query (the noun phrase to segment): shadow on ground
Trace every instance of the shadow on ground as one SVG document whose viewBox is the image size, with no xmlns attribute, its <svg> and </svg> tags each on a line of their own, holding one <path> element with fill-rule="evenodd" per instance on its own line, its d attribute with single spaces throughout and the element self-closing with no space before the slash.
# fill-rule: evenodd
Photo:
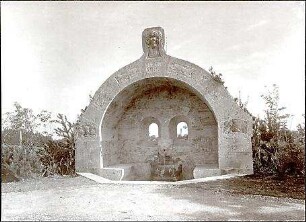
<svg viewBox="0 0 306 222">
<path fill-rule="evenodd" d="M 195 220 L 268 220 L 298 220 L 305 221 L 305 201 L 288 198 L 283 198 L 264 196 L 232 193 L 229 185 L 221 180 L 213 181 L 191 184 L 176 186 L 172 189 L 159 188 L 154 191 L 164 195 L 168 198 L 172 198 L 176 200 L 184 200 L 194 204 L 197 204 L 199 208 L 198 212 L 189 215 L 187 215 Z"/>
</svg>

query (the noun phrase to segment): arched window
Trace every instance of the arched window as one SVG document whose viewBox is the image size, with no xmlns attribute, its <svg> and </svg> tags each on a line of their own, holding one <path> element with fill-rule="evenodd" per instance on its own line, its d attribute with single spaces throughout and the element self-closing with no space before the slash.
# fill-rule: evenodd
<svg viewBox="0 0 306 222">
<path fill-rule="evenodd" d="M 159 137 L 158 133 L 159 129 L 158 131 L 158 125 L 155 123 L 151 123 L 149 126 L 149 137 L 153 139 L 157 138 Z"/>
<path fill-rule="evenodd" d="M 186 122 L 179 122 L 177 125 L 177 138 L 183 139 L 187 139 L 188 137 L 188 126 Z"/>
</svg>

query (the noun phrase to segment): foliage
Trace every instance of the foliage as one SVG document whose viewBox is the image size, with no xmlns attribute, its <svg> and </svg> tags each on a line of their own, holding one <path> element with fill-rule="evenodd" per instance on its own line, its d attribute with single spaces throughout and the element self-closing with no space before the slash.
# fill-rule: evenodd
<svg viewBox="0 0 306 222">
<path fill-rule="evenodd" d="M 1 149 L 2 153 L 1 154 L 1 163 L 2 169 L 6 169 L 4 171 L 11 173 L 14 177 L 22 179 L 35 177 L 39 176 L 42 170 L 42 166 L 39 160 L 38 153 L 41 148 L 33 146 L 31 147 L 26 146 L 8 145 L 2 144 Z M 7 178 L 1 178 L 5 181 Z"/>
<path fill-rule="evenodd" d="M 50 121 L 56 123 L 60 125 L 60 127 L 57 127 L 55 130 L 56 135 L 62 138 L 68 142 L 72 144 L 74 143 L 74 124 L 68 121 L 66 116 L 62 114 L 58 114 L 57 117 L 59 119 L 53 120 Z"/>
<path fill-rule="evenodd" d="M 58 141 L 49 140 L 44 146 L 40 153 L 40 160 L 44 168 L 43 171 L 42 176 L 47 176 L 56 174 L 65 175 L 74 175 L 75 173 L 75 168 L 74 147 L 70 145 L 72 144 L 64 140 Z"/>
<path fill-rule="evenodd" d="M 214 70 L 212 66 L 209 68 L 209 72 L 212 76 L 214 80 L 222 84 L 224 84 L 224 82 L 222 78 L 222 74 L 221 73 L 217 74 Z"/>
<path fill-rule="evenodd" d="M 22 130 L 26 132 L 33 132 L 40 126 L 46 126 L 51 117 L 51 113 L 45 110 L 41 111 L 39 114 L 35 115 L 32 109 L 27 108 L 23 108 L 19 103 L 15 102 L 14 105 L 15 110 L 13 112 L 9 112 L 5 113 L 4 126 L 2 127 L 17 130 Z"/>
<path fill-rule="evenodd" d="M 55 130 L 56 135 L 63 138 L 57 141 L 51 140 L 44 144 L 43 149 L 40 153 L 40 160 L 44 167 L 43 176 L 53 175 L 54 174 L 67 175 L 71 175 L 75 174 L 75 156 L 74 133 L 74 124 L 68 121 L 66 116 L 62 114 L 58 114 L 56 120 L 51 121 L 60 125 Z"/>
<path fill-rule="evenodd" d="M 297 129 L 296 142 L 299 146 L 304 147 L 305 150 L 305 122 L 301 124 L 298 124 Z M 305 115 L 303 115 L 304 119 L 305 121 Z"/>
<path fill-rule="evenodd" d="M 2 134 L 1 141 L 2 139 L 2 144 L 13 145 L 19 145 L 21 144 L 27 146 L 41 146 L 46 142 L 53 138 L 49 135 L 43 135 L 42 133 L 38 132 L 26 132 L 22 133 L 22 139 L 20 142 L 20 130 L 10 129 L 4 129 L 2 130 Z"/>
<path fill-rule="evenodd" d="M 2 174 L 3 180 L 9 174 L 18 179 L 40 176 L 45 176 L 55 174 L 59 174 L 63 175 L 75 173 L 74 152 L 74 124 L 68 121 L 66 116 L 61 114 L 57 114 L 57 119 L 51 121 L 51 112 L 43 111 L 36 115 L 31 109 L 22 107 L 18 103 L 14 103 L 15 110 L 5 114 L 4 125 L 2 129 L 2 157 L 1 155 Z M 55 133 L 61 140 L 56 140 L 52 139 L 51 134 L 46 131 L 40 132 L 37 130 L 46 129 L 53 123 L 58 127 L 54 129 Z"/>
<path fill-rule="evenodd" d="M 247 113 L 252 116 L 252 115 L 247 108 L 249 98 L 249 96 L 245 102 L 242 102 L 242 100 L 240 94 L 240 90 L 239 93 L 239 98 L 234 98 L 234 100 L 242 110 L 243 110 Z"/>
<path fill-rule="evenodd" d="M 267 90 L 269 91 L 264 95 L 260 95 L 264 100 L 267 107 L 266 106 L 265 112 L 266 116 L 265 119 L 267 126 L 267 131 L 268 131 L 278 137 L 277 138 L 278 140 L 279 136 L 278 133 L 281 130 L 287 129 L 287 125 L 286 127 L 288 117 L 291 115 L 287 114 L 282 114 L 280 113 L 286 109 L 285 107 L 279 107 L 279 88 L 274 83 L 272 91 Z"/>
<path fill-rule="evenodd" d="M 42 166 L 39 160 L 38 153 L 44 143 L 50 139 L 51 139 L 51 135 L 45 130 L 39 133 L 38 129 L 46 129 L 46 128 L 51 117 L 51 113 L 44 110 L 37 114 L 34 113 L 32 109 L 22 107 L 19 103 L 15 102 L 14 105 L 14 111 L 5 113 L 2 129 L 2 138 L 1 136 L 2 148 L 1 164 L 5 178 L 8 172 L 13 177 L 22 179 L 39 176 L 42 169 Z"/>
<path fill-rule="evenodd" d="M 50 122 L 51 117 L 51 113 L 45 110 L 44 110 L 37 114 L 34 113 L 32 109 L 27 108 L 23 108 L 19 103 L 15 102 L 14 105 L 14 111 L 5 113 L 4 116 L 3 127 L 2 131 L 4 132 L 2 139 L 2 141 L 11 144 L 17 145 L 21 144 L 29 146 L 37 145 L 38 140 L 37 142 L 36 138 L 42 136 L 48 137 L 52 136 L 47 132 L 47 127 Z M 20 143 L 16 143 L 16 135 L 18 131 L 19 136 L 23 140 L 18 142 Z M 41 132 L 37 132 L 40 130 Z"/>
<path fill-rule="evenodd" d="M 268 91 L 265 95 L 262 95 L 266 105 L 265 113 L 265 117 L 262 121 L 259 117 L 253 117 L 254 122 L 253 125 L 253 132 L 252 143 L 253 153 L 254 171 L 258 174 L 276 174 L 282 177 L 285 174 L 305 174 L 304 166 L 305 160 L 304 161 L 305 143 L 301 141 L 305 138 L 305 131 L 301 125 L 298 127 L 299 131 L 297 132 L 290 131 L 287 127 L 287 120 L 290 115 L 281 113 L 285 110 L 285 107 L 279 107 L 279 93 L 277 85 L 273 85 L 272 91 Z"/>
</svg>

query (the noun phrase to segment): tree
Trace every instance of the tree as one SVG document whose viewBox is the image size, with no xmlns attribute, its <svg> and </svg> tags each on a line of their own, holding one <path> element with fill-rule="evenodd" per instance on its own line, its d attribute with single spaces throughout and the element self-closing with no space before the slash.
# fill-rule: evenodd
<svg viewBox="0 0 306 222">
<path fill-rule="evenodd" d="M 286 107 L 279 107 L 279 89 L 274 83 L 272 90 L 268 90 L 265 94 L 261 95 L 265 102 L 266 107 L 264 111 L 265 112 L 265 116 L 263 120 L 254 117 L 253 132 L 252 142 L 254 162 L 254 170 L 261 173 L 277 173 L 281 178 L 287 172 L 291 171 L 297 173 L 301 173 L 302 171 L 304 160 L 302 156 L 303 154 L 301 147 L 296 143 L 295 138 L 296 136 L 294 132 L 290 131 L 287 127 L 287 121 L 290 116 L 289 114 L 284 113 Z M 302 133 L 302 126 L 301 131 Z"/>
<path fill-rule="evenodd" d="M 283 107 L 279 107 L 279 87 L 273 83 L 273 87 L 272 91 L 268 90 L 266 94 L 261 95 L 265 102 L 266 108 L 264 111 L 265 113 L 265 120 L 267 124 L 267 131 L 275 135 L 275 139 L 279 139 L 279 132 L 282 130 L 286 130 L 287 128 L 287 123 L 288 119 L 290 116 L 290 114 L 282 114 L 282 112 L 287 108 Z"/>
<path fill-rule="evenodd" d="M 40 159 L 44 167 L 43 176 L 46 176 L 54 174 L 67 175 L 75 174 L 75 152 L 74 135 L 75 131 L 74 128 L 74 124 L 69 121 L 66 116 L 62 114 L 58 114 L 56 119 L 50 121 L 57 124 L 59 126 L 55 130 L 56 135 L 60 137 L 60 139 L 55 141 L 56 140 L 50 140 L 44 144 L 44 148 L 40 154 Z"/>
<path fill-rule="evenodd" d="M 9 112 L 5 113 L 6 119 L 5 117 L 4 124 L 4 128 L 8 128 L 16 130 L 21 130 L 29 132 L 34 132 L 37 126 L 37 122 L 36 121 L 37 117 L 33 114 L 33 110 L 27 108 L 23 108 L 19 103 L 15 102 L 14 105 L 15 110 L 13 112 Z"/>
<path fill-rule="evenodd" d="M 302 123 L 297 125 L 297 143 L 299 143 L 299 145 L 303 147 L 304 151 L 305 149 L 305 122 Z M 302 115 L 304 118 L 305 121 L 305 114 Z"/>
<path fill-rule="evenodd" d="M 66 116 L 62 114 L 58 114 L 56 120 L 51 120 L 51 122 L 59 124 L 59 127 L 55 128 L 55 131 L 56 135 L 72 143 L 73 143 L 74 139 L 74 124 L 69 121 L 68 120 Z"/>
<path fill-rule="evenodd" d="M 4 134 L 2 141 L 5 141 L 6 143 L 17 145 L 19 144 L 22 145 L 32 146 L 40 142 L 35 139 L 43 136 L 48 137 L 52 136 L 47 132 L 46 128 L 51 118 L 51 113 L 45 110 L 41 111 L 39 114 L 35 115 L 32 109 L 27 108 L 23 108 L 18 102 L 14 102 L 14 111 L 5 113 L 5 118 L 4 118 L 2 131 Z M 20 141 L 16 144 L 16 138 Z M 40 129 L 42 132 L 37 131 Z"/>
<path fill-rule="evenodd" d="M 35 174 L 40 172 L 41 165 L 37 153 L 38 149 L 49 139 L 51 139 L 51 135 L 46 132 L 48 131 L 39 132 L 39 127 L 42 129 L 46 128 L 51 117 L 51 113 L 44 110 L 36 115 L 32 109 L 22 107 L 19 103 L 15 102 L 14 105 L 14 111 L 5 113 L 2 129 L 2 152 L 1 165 L 7 169 L 7 171 L 13 173 L 16 178 L 26 178 L 31 176 L 35 176 Z"/>
</svg>

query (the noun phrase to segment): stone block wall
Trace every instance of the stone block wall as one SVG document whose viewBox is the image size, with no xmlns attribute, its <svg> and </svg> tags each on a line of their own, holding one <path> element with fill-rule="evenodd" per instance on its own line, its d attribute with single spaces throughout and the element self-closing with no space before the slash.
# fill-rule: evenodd
<svg viewBox="0 0 306 222">
<path fill-rule="evenodd" d="M 119 163 L 131 163 L 146 162 L 148 159 L 157 154 L 160 140 L 171 140 L 172 156 L 181 158 L 187 154 L 193 160 L 196 165 L 218 163 L 218 147 L 217 124 L 212 112 L 209 109 L 198 97 L 188 90 L 177 87 L 158 86 L 145 92 L 140 96 L 133 99 L 119 121 L 118 126 L 118 139 L 120 146 L 119 150 L 120 155 L 118 159 Z M 156 122 L 159 126 L 160 132 L 159 137 L 155 142 L 150 140 L 148 136 L 148 127 L 142 127 L 148 125 L 143 121 L 151 117 L 151 123 Z M 188 139 L 179 139 L 176 134 L 177 130 L 177 123 L 182 121 L 187 122 L 188 128 Z M 175 122 L 171 123 L 174 118 Z"/>
</svg>

